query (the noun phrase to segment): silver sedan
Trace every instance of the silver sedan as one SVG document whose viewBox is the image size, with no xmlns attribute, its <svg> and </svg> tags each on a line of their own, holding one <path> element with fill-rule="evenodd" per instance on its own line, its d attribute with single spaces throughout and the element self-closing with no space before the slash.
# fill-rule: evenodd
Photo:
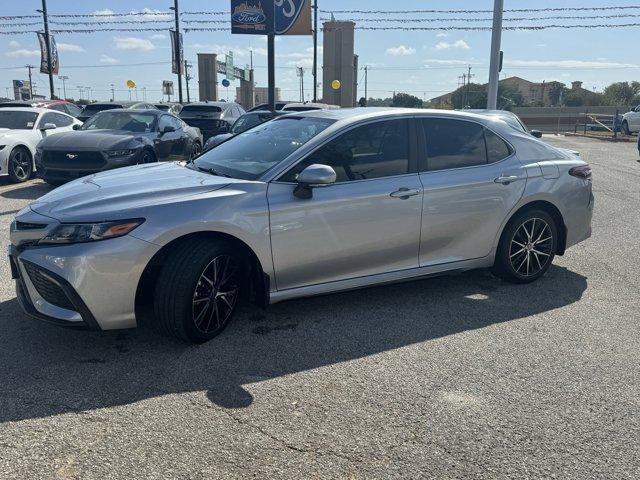
<svg viewBox="0 0 640 480">
<path fill-rule="evenodd" d="M 454 272 L 488 267 L 508 282 L 528 283 L 543 276 L 556 256 L 590 236 L 594 202 L 590 167 L 580 158 L 517 131 L 499 119 L 461 112 L 368 108 L 304 112 L 275 119 L 245 132 L 191 161 L 129 167 L 81 178 L 53 191 L 19 212 L 11 227 L 10 261 L 19 301 L 29 315 L 58 324 L 95 329 L 117 329 L 137 326 L 136 313 L 146 306 L 153 310 L 152 320 L 161 332 L 192 342 L 203 342 L 220 333 L 231 319 L 239 302 L 245 299 L 264 306 L 284 300 Z"/>
</svg>

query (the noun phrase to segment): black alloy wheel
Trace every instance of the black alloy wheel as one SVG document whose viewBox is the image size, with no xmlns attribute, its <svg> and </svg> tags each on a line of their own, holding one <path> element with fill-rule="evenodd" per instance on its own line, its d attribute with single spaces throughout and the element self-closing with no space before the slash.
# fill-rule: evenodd
<svg viewBox="0 0 640 480">
<path fill-rule="evenodd" d="M 30 153 L 23 147 L 15 147 L 12 151 L 9 157 L 8 164 L 8 172 L 11 180 L 16 183 L 20 183 L 24 182 L 30 178 L 33 172 L 33 166 Z"/>
</svg>

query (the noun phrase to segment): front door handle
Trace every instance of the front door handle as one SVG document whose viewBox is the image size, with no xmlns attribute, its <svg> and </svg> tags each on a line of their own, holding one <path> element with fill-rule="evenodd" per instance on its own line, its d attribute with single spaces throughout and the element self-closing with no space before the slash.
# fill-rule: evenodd
<svg viewBox="0 0 640 480">
<path fill-rule="evenodd" d="M 515 175 L 508 176 L 502 175 L 502 176 L 495 178 L 494 181 L 496 183 L 500 183 L 506 185 L 507 185 L 520 179 L 521 178 Z"/>
<path fill-rule="evenodd" d="M 420 189 L 411 189 L 404 187 L 403 187 L 395 191 L 390 194 L 390 197 L 394 198 L 407 199 L 411 197 L 411 196 L 415 196 L 420 194 L 422 193 Z"/>
</svg>

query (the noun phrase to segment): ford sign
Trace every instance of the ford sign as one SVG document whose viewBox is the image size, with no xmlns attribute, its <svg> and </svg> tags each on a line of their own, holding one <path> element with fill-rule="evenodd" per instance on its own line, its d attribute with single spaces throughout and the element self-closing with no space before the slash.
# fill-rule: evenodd
<svg viewBox="0 0 640 480">
<path fill-rule="evenodd" d="M 266 35 L 271 31 L 273 23 L 273 5 L 261 0 L 231 0 L 231 19 L 232 33 L 251 34 L 259 34 Z"/>
</svg>

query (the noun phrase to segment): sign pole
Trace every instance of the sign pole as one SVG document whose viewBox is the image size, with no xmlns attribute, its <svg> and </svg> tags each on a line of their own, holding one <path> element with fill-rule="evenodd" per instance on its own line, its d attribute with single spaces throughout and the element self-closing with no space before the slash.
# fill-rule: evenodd
<svg viewBox="0 0 640 480">
<path fill-rule="evenodd" d="M 44 25 L 44 30 L 46 41 L 46 46 L 47 60 L 49 81 L 50 91 L 50 98 L 53 99 L 55 98 L 54 90 L 53 75 L 53 70 L 51 58 L 51 42 L 49 33 L 48 20 L 46 0 L 42 0 L 42 10 Z"/>
<path fill-rule="evenodd" d="M 317 64 L 318 60 L 317 49 L 318 22 L 318 0 L 314 0 L 314 6 L 313 4 L 314 14 L 313 42 L 313 80 L 314 84 L 313 89 L 313 103 L 317 102 Z"/>
<path fill-rule="evenodd" d="M 268 107 L 270 111 L 275 111 L 275 51 L 274 53 L 275 35 L 272 30 L 267 34 L 268 58 Z"/>
<path fill-rule="evenodd" d="M 496 109 L 499 83 L 500 57 L 501 44 L 502 22 L 504 0 L 494 0 L 494 6 L 492 32 L 490 61 L 489 79 L 487 101 L 487 109 L 493 110 Z"/>
<path fill-rule="evenodd" d="M 181 62 L 182 62 L 180 49 L 181 45 L 180 39 L 179 20 L 179 13 L 178 0 L 174 0 L 174 5 L 173 9 L 175 14 L 175 43 L 176 41 L 175 49 L 176 65 L 178 66 L 177 70 L 178 80 L 178 91 L 179 103 L 183 103 L 182 88 L 181 69 Z"/>
</svg>

